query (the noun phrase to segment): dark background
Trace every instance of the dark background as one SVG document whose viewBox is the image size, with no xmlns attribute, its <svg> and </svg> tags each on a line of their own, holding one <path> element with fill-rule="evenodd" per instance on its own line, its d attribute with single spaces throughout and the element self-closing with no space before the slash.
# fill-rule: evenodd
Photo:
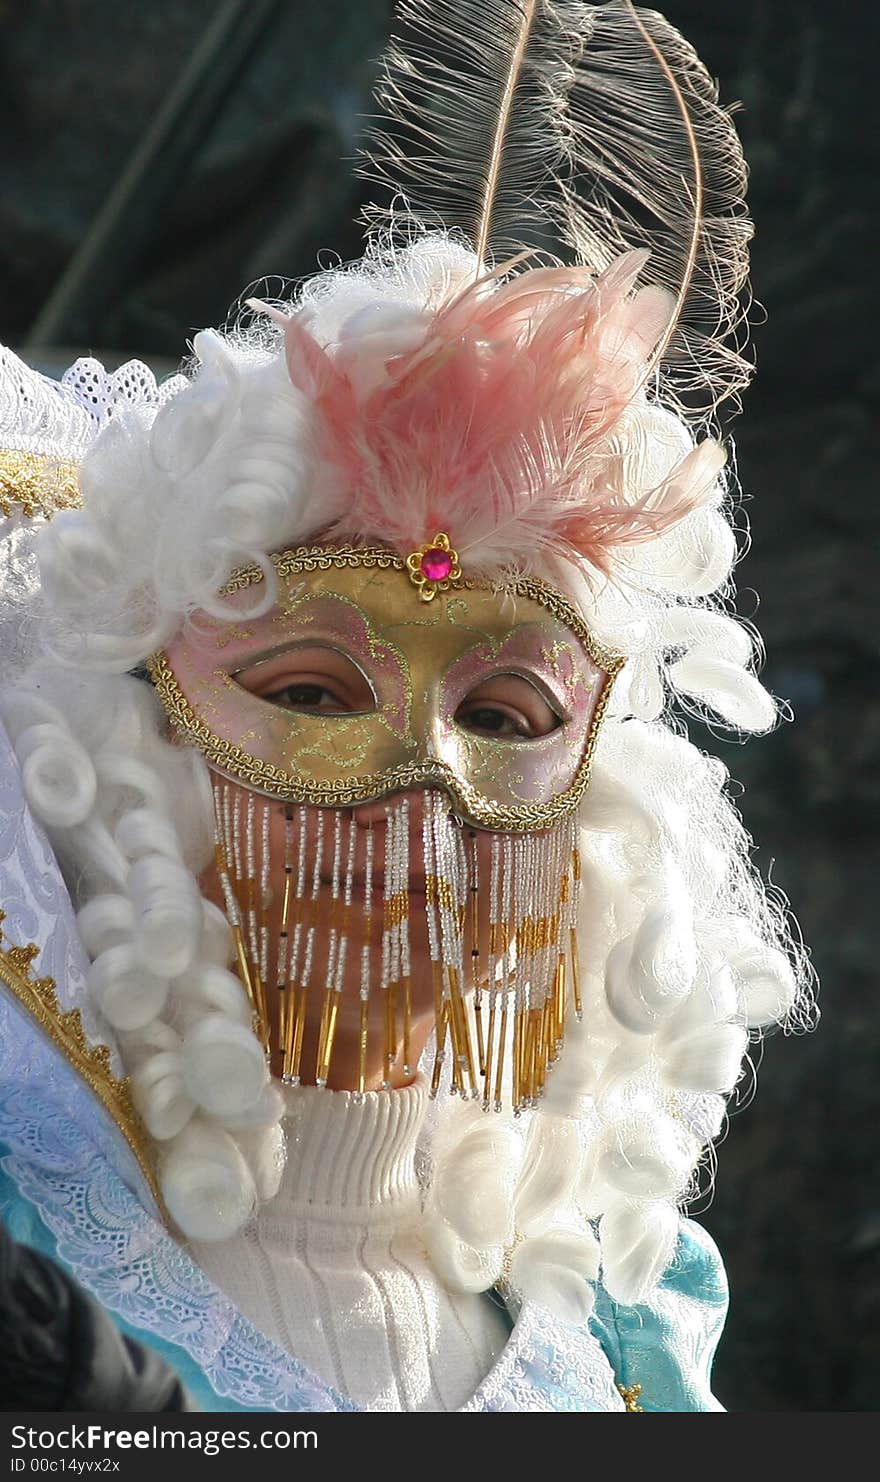
<svg viewBox="0 0 880 1482">
<path fill-rule="evenodd" d="M 875 1082 L 879 1033 L 876 1007 L 878 753 L 880 737 L 875 409 L 880 387 L 877 273 L 878 11 L 866 3 L 831 7 L 816 0 L 669 0 L 664 12 L 696 46 L 729 102 L 742 101 L 739 123 L 752 171 L 751 203 L 758 230 L 752 258 L 758 376 L 736 428 L 737 454 L 754 543 L 738 569 L 739 611 L 757 621 L 767 645 L 766 683 L 793 703 L 794 722 L 741 749 L 696 729 L 695 740 L 722 755 L 745 790 L 739 800 L 763 869 L 790 897 L 821 979 L 822 1020 L 815 1034 L 766 1041 L 755 1102 L 732 1115 L 713 1201 L 699 1214 L 725 1253 L 732 1290 L 731 1316 L 715 1367 L 715 1392 L 731 1411 L 864 1411 L 877 1409 L 880 1219 Z M 0 0 L 0 337 L 50 372 L 91 351 L 112 363 L 139 354 L 161 374 L 175 366 L 193 329 L 222 322 L 241 289 L 266 274 L 297 278 L 332 259 L 359 256 L 361 235 L 352 224 L 365 192 L 349 166 L 379 55 L 390 27 L 391 0 L 149 0 Z"/>
</svg>

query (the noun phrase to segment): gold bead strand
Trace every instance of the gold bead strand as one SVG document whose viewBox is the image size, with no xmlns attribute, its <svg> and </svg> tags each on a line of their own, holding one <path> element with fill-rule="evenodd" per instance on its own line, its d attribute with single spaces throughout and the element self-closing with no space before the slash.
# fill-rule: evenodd
<svg viewBox="0 0 880 1482">
<path fill-rule="evenodd" d="M 342 832 L 342 816 L 339 808 L 333 811 L 333 840 L 331 874 L 331 895 L 329 917 L 329 927 L 322 1008 L 315 1068 L 316 1085 L 323 1087 L 326 1083 L 326 1050 L 330 1022 L 333 1012 L 333 989 L 338 948 L 340 913 Z"/>
<path fill-rule="evenodd" d="M 398 866 L 397 891 L 400 901 L 399 939 L 400 943 L 400 970 L 403 992 L 403 1070 L 406 1077 L 415 1073 L 411 1061 L 412 1007 L 409 887 L 409 857 L 410 835 L 409 800 L 404 796 L 401 806 L 401 819 L 398 852 Z"/>
<path fill-rule="evenodd" d="M 222 798 L 219 786 L 212 777 L 212 784 L 215 812 L 215 861 L 224 899 L 226 915 L 233 938 L 241 981 L 247 993 L 253 1018 L 258 1017 L 243 933 L 241 910 L 230 873 L 230 860 L 234 871 L 233 833 L 230 814 L 229 783 L 223 783 Z"/>
<path fill-rule="evenodd" d="M 514 854 L 513 841 L 510 835 L 504 835 L 502 850 L 502 888 L 501 917 L 504 922 L 505 940 L 502 971 L 502 1009 L 499 1035 L 494 1097 L 494 1109 L 498 1112 L 502 1110 L 504 1058 L 508 1033 L 509 1001 L 511 990 L 511 980 L 516 971 L 515 960 L 511 964 L 511 956 L 516 951 L 515 924 L 513 916 Z"/>
<path fill-rule="evenodd" d="M 261 802 L 262 810 L 260 838 L 259 881 L 257 907 L 257 917 L 259 941 L 260 982 L 263 987 L 263 997 L 261 1021 L 262 1041 L 267 1057 L 270 1052 L 270 1021 L 268 995 L 269 971 L 269 920 L 268 915 L 270 900 L 270 822 L 272 804 L 264 798 Z"/>
<path fill-rule="evenodd" d="M 245 893 L 249 948 L 257 1009 L 261 1029 L 266 1020 L 265 990 L 260 971 L 260 944 L 257 902 L 259 885 L 256 862 L 255 818 L 256 810 L 255 794 L 248 792 L 246 804 L 245 835 L 245 856 L 246 872 Z"/>
<path fill-rule="evenodd" d="M 367 1049 L 368 1044 L 372 932 L 373 928 L 373 906 L 374 837 L 372 823 L 368 823 L 365 839 L 365 862 L 363 908 L 364 936 L 361 952 L 359 1051 L 357 1099 L 362 1101 L 365 1090 Z"/>
<path fill-rule="evenodd" d="M 469 879 L 468 856 L 461 821 L 448 815 L 447 822 L 450 862 L 449 876 L 452 887 L 452 938 L 455 976 L 453 980 L 451 998 L 458 1021 L 462 1061 L 462 1095 L 466 1094 L 464 1082 L 466 1074 L 472 1099 L 478 1096 L 478 1058 L 475 1052 L 465 993 L 465 930 L 469 901 Z"/>
<path fill-rule="evenodd" d="M 537 1101 L 542 1053 L 542 1034 L 544 1011 L 544 976 L 543 972 L 548 934 L 547 894 L 549 883 L 543 870 L 544 836 L 529 837 L 529 853 L 531 857 L 532 898 L 535 902 L 536 917 L 534 926 L 533 953 L 529 985 L 529 1056 L 527 1066 L 527 1089 L 528 1105 L 534 1107 Z"/>
<path fill-rule="evenodd" d="M 289 1082 L 292 1072 L 297 1016 L 297 984 L 304 926 L 307 833 L 308 827 L 308 814 L 305 806 L 300 806 L 298 813 L 298 846 L 294 904 L 294 927 L 288 960 L 286 992 L 288 1011 L 283 1048 L 283 1063 L 282 1080 Z"/>
<path fill-rule="evenodd" d="M 567 991 L 566 974 L 567 956 L 569 949 L 570 900 L 571 888 L 571 852 L 569 847 L 564 847 L 564 855 L 560 872 L 558 953 L 555 985 L 557 1054 L 561 1048 L 564 1035 L 567 1009 Z M 565 832 L 567 846 L 567 828 Z"/>
<path fill-rule="evenodd" d="M 453 1088 L 463 1096 L 467 1094 L 466 1080 L 470 1081 L 470 1093 L 476 1095 L 477 1089 L 469 1027 L 463 997 L 463 972 L 464 918 L 467 905 L 467 894 L 463 879 L 465 872 L 462 866 L 464 852 L 459 827 L 451 822 L 448 807 L 435 809 L 436 853 L 441 866 L 438 878 L 438 895 L 441 929 L 441 955 L 444 978 L 448 988 L 449 1018 L 453 1047 Z"/>
<path fill-rule="evenodd" d="M 559 848 L 558 830 L 553 830 L 541 838 L 541 869 L 545 882 L 545 898 L 544 911 L 546 926 L 542 954 L 541 977 L 542 988 L 540 1048 L 537 1076 L 536 1094 L 539 1098 L 543 1092 L 548 1070 L 556 1055 L 555 1000 L 556 966 L 558 954 L 559 924 L 558 912 Z"/>
<path fill-rule="evenodd" d="M 290 997 L 288 992 L 287 975 L 289 955 L 289 931 L 293 884 L 293 806 L 287 802 L 284 806 L 284 849 L 283 862 L 284 884 L 275 976 L 278 1002 L 278 1045 L 281 1052 L 283 1069 L 283 1056 L 288 1034 L 288 1020 L 290 1016 Z"/>
<path fill-rule="evenodd" d="M 242 798 L 229 790 L 229 800 L 234 873 L 233 886 L 239 905 L 239 915 L 241 944 L 240 961 L 251 1000 L 255 1026 L 259 1023 L 260 1006 L 255 963 L 249 949 L 249 926 L 247 918 L 247 882 L 242 839 Z"/>
<path fill-rule="evenodd" d="M 324 837 L 324 809 L 318 809 L 316 815 L 315 857 L 312 874 L 312 885 L 310 898 L 306 905 L 307 919 L 302 971 L 300 979 L 289 1083 L 293 1085 L 301 1084 L 301 1062 L 305 1023 L 319 909 Z"/>
<path fill-rule="evenodd" d="M 568 959 L 569 947 L 568 930 L 570 917 L 572 884 L 571 877 L 571 839 L 576 836 L 576 821 L 569 820 L 559 828 L 559 896 L 557 909 L 558 921 L 557 962 L 554 990 L 556 1004 L 555 1027 L 557 1060 L 562 1050 L 566 1029 L 568 1009 Z"/>
<path fill-rule="evenodd" d="M 573 999 L 576 1019 L 581 1022 L 583 1015 L 580 980 L 578 937 L 578 924 L 579 904 L 582 874 L 581 861 L 576 832 L 576 825 L 572 824 L 573 837 L 571 851 L 572 881 L 569 922 L 569 940 Z"/>
<path fill-rule="evenodd" d="M 317 1083 L 324 1086 L 328 1081 L 338 1019 L 338 1013 L 344 986 L 349 937 L 357 836 L 357 824 L 352 814 L 348 821 L 345 873 L 342 891 L 342 914 L 337 947 L 333 993 L 325 1046 L 322 1077 Z"/>
<path fill-rule="evenodd" d="M 422 833 L 425 882 L 426 918 L 434 997 L 436 1046 L 431 1080 L 430 1095 L 432 1099 L 437 1095 L 445 1057 L 448 1026 L 448 1014 L 440 958 L 438 915 L 438 880 L 434 836 L 433 817 L 437 796 L 434 792 L 425 792 L 424 800 Z"/>
<path fill-rule="evenodd" d="M 485 1083 L 487 1065 L 482 1014 L 482 986 L 479 970 L 479 891 L 480 885 L 478 843 L 475 830 L 471 829 L 468 834 L 470 843 L 468 889 L 471 931 L 470 935 L 471 979 L 479 1072 Z"/>
<path fill-rule="evenodd" d="M 487 1112 L 490 1106 L 494 1040 L 497 1008 L 500 937 L 499 908 L 499 886 L 501 841 L 498 835 L 492 835 L 491 842 L 489 905 L 488 981 L 489 1011 L 484 1063 L 483 1107 Z"/>
</svg>

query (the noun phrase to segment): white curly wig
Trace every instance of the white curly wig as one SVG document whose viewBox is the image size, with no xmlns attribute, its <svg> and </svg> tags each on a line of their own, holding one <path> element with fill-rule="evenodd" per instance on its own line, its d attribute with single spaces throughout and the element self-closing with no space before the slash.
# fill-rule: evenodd
<svg viewBox="0 0 880 1482">
<path fill-rule="evenodd" d="M 452 1288 L 482 1291 L 501 1279 L 570 1318 L 587 1317 L 598 1272 L 613 1298 L 637 1303 L 659 1279 L 674 1250 L 679 1212 L 694 1195 L 754 1042 L 770 1025 L 803 1026 L 812 1013 L 811 969 L 788 927 L 785 902 L 766 893 L 749 860 L 750 841 L 727 794 L 725 767 L 686 740 L 681 712 L 703 714 L 740 733 L 768 731 L 778 708 L 756 677 L 758 639 L 729 612 L 737 541 L 731 524 L 733 484 L 715 456 L 698 502 L 649 538 L 621 546 L 604 573 L 550 545 L 533 549 L 529 568 L 567 593 L 600 643 L 627 658 L 600 734 L 591 782 L 581 806 L 583 1020 L 571 1023 L 539 1108 L 516 1120 L 451 1100 L 436 1114 L 424 1211 L 426 1238 L 439 1273 Z M 261 317 L 228 332 L 197 334 L 191 368 L 159 405 L 120 407 L 85 454 L 80 471 L 82 509 L 57 515 L 36 539 L 42 583 L 28 662 L 2 694 L 2 712 L 21 761 L 27 800 L 48 829 L 66 873 L 91 963 L 89 990 L 118 1042 L 141 1116 L 157 1147 L 160 1186 L 169 1212 L 184 1235 L 196 1240 L 227 1239 L 276 1188 L 283 1164 L 282 1099 L 270 1080 L 243 991 L 230 970 L 231 938 L 223 915 L 200 896 L 197 879 L 210 860 L 213 836 L 209 775 L 201 754 L 172 743 L 150 683 L 136 672 L 198 609 L 223 617 L 222 587 L 237 566 L 258 563 L 265 575 L 259 611 L 271 607 L 276 589 L 271 554 L 346 525 L 346 510 L 326 480 L 313 403 L 291 380 L 280 327 Z M 428 235 L 394 255 L 378 250 L 354 268 L 319 274 L 286 309 L 321 346 L 399 350 L 478 265 L 467 249 L 447 235 Z M 603 479 L 634 507 L 671 479 L 695 450 L 691 432 L 646 384 L 637 388 L 601 443 Z M 496 570 L 501 556 L 489 543 L 482 564 Z M 351 536 L 369 534 L 352 514 Z"/>
</svg>

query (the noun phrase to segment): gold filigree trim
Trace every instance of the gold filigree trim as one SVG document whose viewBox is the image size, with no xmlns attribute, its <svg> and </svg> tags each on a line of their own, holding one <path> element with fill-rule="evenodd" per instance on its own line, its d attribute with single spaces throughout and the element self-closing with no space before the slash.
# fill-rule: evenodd
<svg viewBox="0 0 880 1482">
<path fill-rule="evenodd" d="M 626 1386 L 618 1383 L 617 1388 L 623 1399 L 626 1412 L 631 1413 L 644 1413 L 644 1407 L 638 1404 L 638 1400 L 642 1392 L 642 1385 L 637 1383 L 630 1386 Z"/>
<path fill-rule="evenodd" d="M 0 979 L 63 1054 L 74 1069 L 86 1082 L 113 1119 L 132 1151 L 164 1216 L 165 1212 L 155 1175 L 150 1141 L 133 1104 L 129 1078 L 118 1078 L 111 1068 L 109 1048 L 103 1044 L 90 1044 L 85 1036 L 79 1009 L 63 1010 L 58 999 L 55 981 L 49 976 L 35 978 L 31 969 L 41 949 L 33 943 L 22 946 L 4 945 L 3 922 L 6 914 L 0 910 Z"/>
<path fill-rule="evenodd" d="M 0 516 L 9 517 L 19 510 L 27 518 L 42 516 L 49 518 L 59 511 L 80 507 L 81 501 L 78 485 L 77 464 L 58 460 L 39 454 L 0 449 Z"/>
<path fill-rule="evenodd" d="M 438 786 L 446 789 L 461 806 L 470 823 L 489 830 L 524 832 L 548 828 L 575 810 L 587 790 L 597 738 L 609 704 L 614 680 L 626 661 L 624 657 L 610 653 L 597 644 L 573 604 L 548 583 L 536 578 L 512 574 L 497 585 L 485 580 L 462 579 L 460 587 L 530 597 L 576 634 L 589 656 L 607 675 L 593 717 L 584 752 L 570 787 L 548 803 L 523 803 L 507 806 L 489 801 L 441 760 L 403 764 L 379 775 L 336 778 L 319 786 L 302 783 L 288 773 L 212 732 L 190 706 L 162 650 L 146 661 L 155 689 L 176 732 L 197 746 L 216 770 L 239 780 L 264 794 L 314 806 L 348 807 L 402 790 Z M 406 571 L 405 562 L 394 553 L 380 547 L 302 547 L 271 556 L 274 568 L 281 578 L 304 572 L 359 567 Z M 254 566 L 237 570 L 222 590 L 229 595 L 264 580 L 261 568 Z"/>
</svg>

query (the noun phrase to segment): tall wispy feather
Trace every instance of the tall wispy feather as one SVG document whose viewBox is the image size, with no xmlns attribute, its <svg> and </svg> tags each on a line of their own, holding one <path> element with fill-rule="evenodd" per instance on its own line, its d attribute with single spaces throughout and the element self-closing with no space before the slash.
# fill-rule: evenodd
<svg viewBox="0 0 880 1482">
<path fill-rule="evenodd" d="M 396 32 L 384 57 L 376 95 L 382 113 L 367 135 L 361 170 L 381 188 L 366 216 L 368 227 L 406 236 L 415 221 L 460 231 L 486 265 L 496 264 L 529 247 L 599 271 L 625 249 L 646 248 L 651 252 L 640 282 L 660 286 L 673 294 L 677 310 L 647 369 L 659 371 L 664 396 L 698 424 L 746 384 L 752 367 L 743 356 L 747 250 L 752 228 L 744 206 L 746 171 L 739 142 L 728 113 L 718 105 L 716 86 L 690 46 L 663 17 L 619 0 L 596 6 L 574 0 L 399 0 Z"/>
</svg>

